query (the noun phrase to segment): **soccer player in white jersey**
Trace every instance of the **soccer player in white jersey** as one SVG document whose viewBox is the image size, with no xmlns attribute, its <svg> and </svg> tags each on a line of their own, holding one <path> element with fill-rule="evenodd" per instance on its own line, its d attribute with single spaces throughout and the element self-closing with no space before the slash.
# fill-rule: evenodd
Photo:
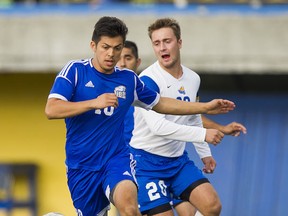
<svg viewBox="0 0 288 216">
<path fill-rule="evenodd" d="M 134 118 L 135 118 L 133 134 L 130 144 L 132 152 L 137 163 L 136 170 L 136 176 L 139 187 L 138 196 L 138 201 L 140 206 L 140 210 L 143 215 L 173 215 L 171 205 L 171 193 L 173 196 L 173 204 L 177 212 L 183 215 L 188 215 L 195 212 L 194 206 L 204 215 L 219 215 L 221 211 L 221 202 L 216 192 L 208 180 L 203 174 L 188 157 L 185 147 L 186 142 L 194 142 L 196 149 L 204 164 L 203 170 L 208 173 L 212 173 L 215 168 L 216 163 L 211 154 L 210 148 L 206 142 L 212 143 L 216 139 L 221 140 L 224 135 L 220 130 L 214 129 L 203 129 L 202 124 L 201 115 L 185 116 L 167 115 L 161 114 L 151 111 L 135 108 Z M 148 29 L 149 34 L 155 54 L 158 60 L 153 64 L 143 71 L 140 75 L 141 80 L 150 88 L 155 90 L 162 96 L 177 99 L 180 101 L 196 101 L 198 91 L 200 84 L 200 77 L 194 72 L 181 64 L 180 55 L 180 51 L 182 44 L 180 26 L 174 19 L 165 18 L 156 20 Z M 225 129 L 224 133 L 238 136 L 240 132 L 246 133 L 246 128 L 241 124 L 234 122 L 226 126 L 222 126 L 211 120 L 207 119 L 207 126 L 214 128 Z M 185 212 L 185 208 L 194 210 Z"/>
<path fill-rule="evenodd" d="M 152 109 L 158 112 L 180 115 L 188 115 L 198 113 L 206 113 L 211 114 L 226 113 L 235 108 L 235 104 L 229 100 L 217 99 L 204 103 L 180 102 L 174 99 L 162 97 L 156 92 L 146 87 L 136 74 L 129 70 L 121 70 L 115 66 L 119 60 L 128 30 L 124 22 L 115 17 L 104 16 L 96 22 L 90 44 L 92 50 L 94 54 L 92 58 L 81 60 L 71 61 L 60 71 L 56 77 L 48 98 L 45 109 L 45 113 L 48 119 L 65 119 L 66 127 L 66 160 L 68 185 L 78 216 L 106 215 L 109 208 L 109 200 L 113 203 L 121 215 L 133 216 L 140 215 L 137 199 L 137 187 L 134 175 L 134 163 L 128 147 L 125 143 L 123 134 L 124 120 L 126 114 L 132 103 L 147 110 Z M 214 144 L 220 143 L 220 139 L 215 139 Z"/>
<path fill-rule="evenodd" d="M 138 48 L 135 42 L 126 40 L 123 49 L 121 53 L 120 59 L 117 64 L 118 67 L 122 69 L 127 68 L 134 71 L 139 75 L 140 73 L 138 69 L 141 63 L 141 58 L 139 57 Z M 240 131 L 246 132 L 246 128 L 239 123 L 235 122 L 225 125 L 221 125 L 213 121 L 206 117 L 202 116 L 203 125 L 205 125 L 205 128 L 217 128 L 226 135 L 239 136 Z M 132 132 L 134 127 L 134 119 L 133 115 L 134 111 L 134 107 L 132 105 L 126 115 L 124 122 L 124 134 L 126 142 L 129 144 L 132 136 Z M 177 199 L 178 200 L 174 199 L 174 207 L 178 215 L 181 216 L 194 215 L 196 210 L 189 202 Z M 196 149 L 199 145 L 195 145 Z"/>
</svg>

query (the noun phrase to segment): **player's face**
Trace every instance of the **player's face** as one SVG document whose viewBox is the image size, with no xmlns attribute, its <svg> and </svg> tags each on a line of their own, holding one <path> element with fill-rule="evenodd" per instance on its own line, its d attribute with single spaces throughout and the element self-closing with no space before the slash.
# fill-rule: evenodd
<svg viewBox="0 0 288 216">
<path fill-rule="evenodd" d="M 105 36 L 102 36 L 100 41 L 96 44 L 93 40 L 90 45 L 94 53 L 93 64 L 95 68 L 99 71 L 103 73 L 111 73 L 114 71 L 114 67 L 119 60 L 123 46 L 123 39 L 121 36 L 113 37 L 113 38 Z"/>
<path fill-rule="evenodd" d="M 176 36 L 171 28 L 166 27 L 154 31 L 151 35 L 152 44 L 154 51 L 155 54 L 161 66 L 165 68 L 170 68 L 178 64 L 180 65 L 180 50 L 182 46 L 182 41 L 181 39 L 177 40 Z"/>
<path fill-rule="evenodd" d="M 129 48 L 124 47 L 121 53 L 120 59 L 117 64 L 118 67 L 122 69 L 125 68 L 127 68 L 136 72 L 139 65 L 139 59 L 136 58 L 133 54 L 131 49 Z"/>
</svg>

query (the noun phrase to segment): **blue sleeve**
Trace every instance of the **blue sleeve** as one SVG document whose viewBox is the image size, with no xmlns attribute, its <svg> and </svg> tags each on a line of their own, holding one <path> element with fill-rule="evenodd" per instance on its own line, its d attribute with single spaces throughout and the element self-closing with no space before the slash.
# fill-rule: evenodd
<svg viewBox="0 0 288 216">
<path fill-rule="evenodd" d="M 141 80 L 139 78 L 136 74 L 135 76 L 136 82 L 136 88 L 137 96 L 136 101 L 138 101 L 137 100 L 143 103 L 142 105 L 137 103 L 136 104 L 134 99 L 134 105 L 142 107 L 146 109 L 151 109 L 159 100 L 159 94 L 154 90 L 153 90 L 150 88 Z M 146 105 L 144 105 L 145 103 Z"/>
<path fill-rule="evenodd" d="M 57 75 L 51 90 L 50 93 L 51 94 L 58 94 L 64 97 L 69 101 L 70 101 L 73 95 L 74 89 L 76 85 L 76 78 L 77 76 L 76 71 L 77 71 L 75 66 L 74 64 L 70 65 L 72 63 L 68 63 Z"/>
<path fill-rule="evenodd" d="M 143 76 L 139 78 L 144 82 L 147 87 L 157 92 L 158 93 L 160 93 L 160 90 L 158 86 L 155 82 L 154 80 L 147 76 Z"/>
</svg>

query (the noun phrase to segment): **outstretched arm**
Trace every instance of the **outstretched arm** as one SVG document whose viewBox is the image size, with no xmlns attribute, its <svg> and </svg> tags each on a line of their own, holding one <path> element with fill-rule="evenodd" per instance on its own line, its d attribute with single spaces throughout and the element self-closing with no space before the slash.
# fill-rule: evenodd
<svg viewBox="0 0 288 216">
<path fill-rule="evenodd" d="M 247 130 L 245 126 L 237 122 L 233 122 L 226 125 L 223 125 L 219 124 L 203 115 L 202 116 L 203 127 L 209 129 L 216 129 L 220 131 L 226 135 L 239 136 L 241 132 L 244 134 L 248 133 L 247 132 Z"/>
<path fill-rule="evenodd" d="M 177 115 L 182 115 L 203 114 L 217 114 L 226 113 L 234 109 L 235 108 L 235 104 L 231 101 L 222 99 L 215 99 L 209 102 L 204 103 L 202 102 L 187 102 L 174 99 L 165 97 L 161 97 L 159 101 L 153 108 L 153 110 L 159 113 Z"/>
</svg>

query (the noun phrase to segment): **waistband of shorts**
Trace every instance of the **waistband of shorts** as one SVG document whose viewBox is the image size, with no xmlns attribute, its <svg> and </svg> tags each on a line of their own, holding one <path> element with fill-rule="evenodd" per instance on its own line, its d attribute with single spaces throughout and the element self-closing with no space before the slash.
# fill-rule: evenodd
<svg viewBox="0 0 288 216">
<path fill-rule="evenodd" d="M 130 147 L 130 152 L 134 155 L 136 156 L 139 155 L 151 157 L 151 156 L 159 159 L 160 160 L 174 161 L 179 159 L 180 158 L 184 157 L 188 157 L 187 153 L 185 150 L 183 155 L 179 157 L 168 157 L 162 156 L 155 154 L 151 153 L 141 149 L 137 149 L 130 146 L 129 149 Z"/>
</svg>

